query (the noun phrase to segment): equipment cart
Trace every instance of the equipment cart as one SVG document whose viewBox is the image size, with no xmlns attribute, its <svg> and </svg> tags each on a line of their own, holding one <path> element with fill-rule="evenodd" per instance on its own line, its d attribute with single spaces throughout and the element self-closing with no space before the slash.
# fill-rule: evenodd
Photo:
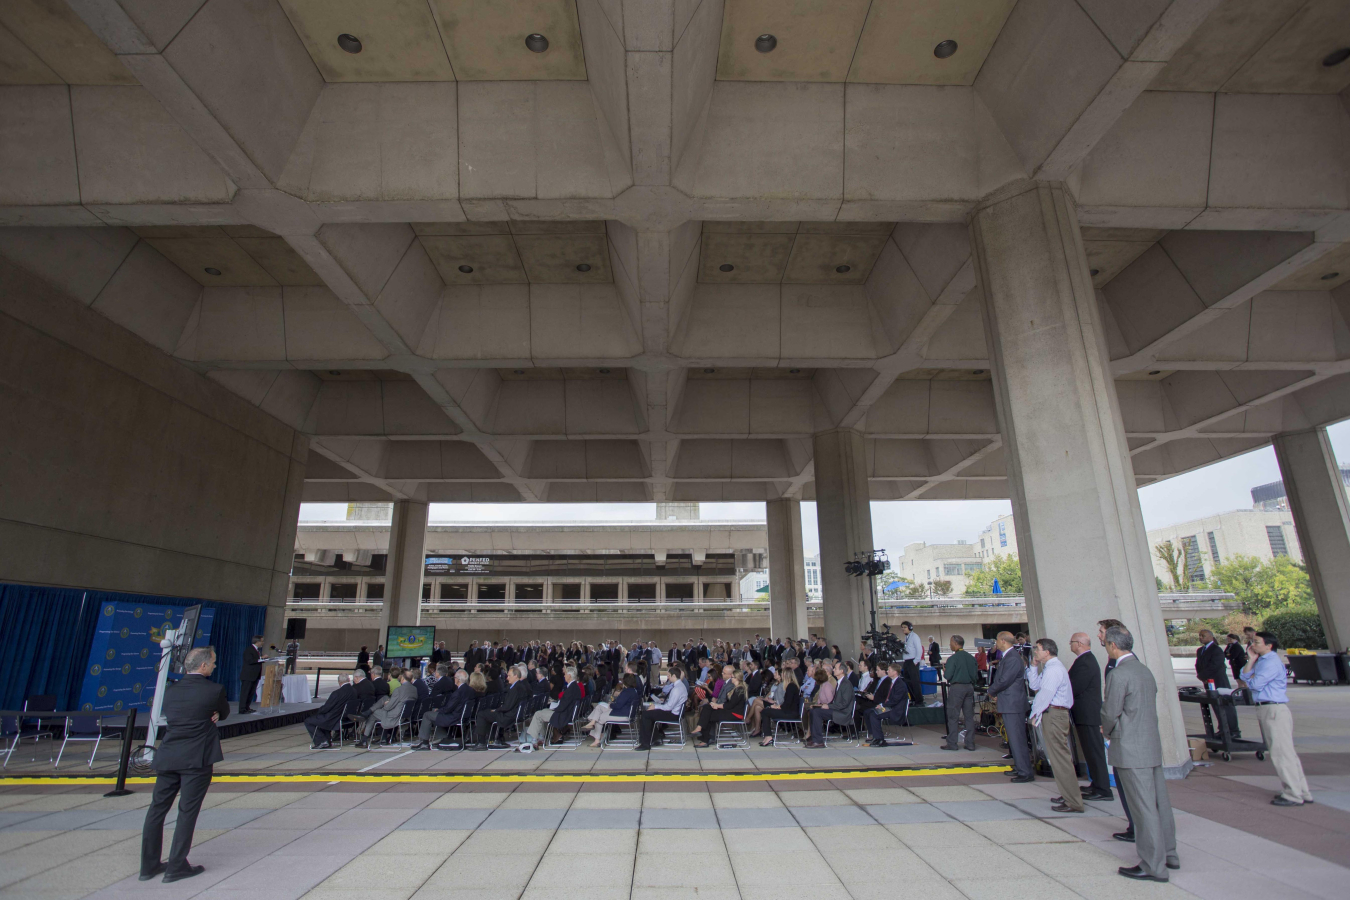
<svg viewBox="0 0 1350 900">
<path fill-rule="evenodd" d="M 1244 689 L 1239 689 L 1230 694 L 1222 694 L 1217 691 L 1203 688 L 1184 688 L 1179 691 L 1180 702 L 1201 704 L 1205 733 L 1187 735 L 1191 738 L 1203 738 L 1209 751 L 1217 754 L 1225 761 L 1230 761 L 1233 753 L 1254 752 L 1258 760 L 1264 760 L 1268 748 L 1264 741 L 1234 737 L 1229 730 L 1227 716 L 1221 712 L 1230 707 L 1235 707 L 1241 698 L 1243 705 L 1250 705 L 1250 694 Z"/>
</svg>

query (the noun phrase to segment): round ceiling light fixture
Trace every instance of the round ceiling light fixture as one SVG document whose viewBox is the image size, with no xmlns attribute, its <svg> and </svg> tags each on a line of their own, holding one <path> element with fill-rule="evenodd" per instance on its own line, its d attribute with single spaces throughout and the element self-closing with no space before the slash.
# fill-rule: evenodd
<svg viewBox="0 0 1350 900">
<path fill-rule="evenodd" d="M 1326 281 L 1333 280 L 1340 277 L 1341 273 L 1337 271 L 1333 271 L 1328 273 L 1321 276 L 1321 280 Z"/>
<path fill-rule="evenodd" d="M 338 34 L 337 40 L 338 46 L 344 51 L 350 54 L 358 54 L 362 51 L 363 47 L 361 40 L 352 34 L 346 33 Z"/>
<path fill-rule="evenodd" d="M 512 371 L 516 375 L 522 375 L 524 374 L 524 370 L 522 369 L 516 369 Z"/>
<path fill-rule="evenodd" d="M 1340 65 L 1350 58 L 1350 47 L 1342 47 L 1326 55 L 1322 61 L 1322 65 L 1329 68 Z"/>
<path fill-rule="evenodd" d="M 601 375 L 606 375 L 611 373 L 611 369 L 607 368 L 601 368 L 598 370 Z"/>
<path fill-rule="evenodd" d="M 735 267 L 731 264 L 723 264 L 719 266 L 719 271 L 725 273 L 733 271 Z"/>
<path fill-rule="evenodd" d="M 528 49 L 535 53 L 542 53 L 548 50 L 549 46 L 549 41 L 544 35 L 537 33 L 531 33 L 525 39 L 525 44 Z"/>
<path fill-rule="evenodd" d="M 1100 274 L 1100 270 L 1096 268 L 1090 269 L 1090 275 L 1094 277 Z"/>
<path fill-rule="evenodd" d="M 851 270 L 851 266 L 844 264 L 845 265 L 840 265 L 835 268 L 836 273 L 844 274 Z"/>
<path fill-rule="evenodd" d="M 772 34 L 765 33 L 758 36 L 755 41 L 755 47 L 758 52 L 763 53 L 768 53 L 774 50 L 777 45 L 777 38 Z"/>
<path fill-rule="evenodd" d="M 206 274 L 214 276 L 220 276 L 222 273 L 220 269 L 213 267 L 208 267 L 204 269 Z"/>
<path fill-rule="evenodd" d="M 939 59 L 947 59 L 955 55 L 958 49 L 958 43 L 954 40 L 948 39 L 940 42 L 936 45 L 933 52 L 935 57 Z"/>
<path fill-rule="evenodd" d="M 713 374 L 716 370 L 712 368 L 704 368 L 703 371 L 704 374 Z"/>
<path fill-rule="evenodd" d="M 1147 373 L 1151 376 L 1156 376 L 1161 374 L 1161 370 L 1152 370 Z"/>
<path fill-rule="evenodd" d="M 475 269 L 471 266 L 466 264 L 458 266 L 458 271 L 465 274 L 471 274 Z"/>
<path fill-rule="evenodd" d="M 581 263 L 576 266 L 576 270 L 580 272 L 589 272 L 591 268 L 590 264 L 585 263 Z"/>
</svg>

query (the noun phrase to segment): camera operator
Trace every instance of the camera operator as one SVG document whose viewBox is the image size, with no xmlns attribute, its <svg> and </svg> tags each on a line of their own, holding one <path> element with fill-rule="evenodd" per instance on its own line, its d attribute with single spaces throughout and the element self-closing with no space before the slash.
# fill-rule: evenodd
<svg viewBox="0 0 1350 900">
<path fill-rule="evenodd" d="M 912 624 L 908 620 L 900 623 L 903 642 L 902 675 L 907 686 L 911 703 L 923 706 L 922 687 L 919 666 L 924 654 L 922 643 L 917 635 L 912 629 Z"/>
</svg>

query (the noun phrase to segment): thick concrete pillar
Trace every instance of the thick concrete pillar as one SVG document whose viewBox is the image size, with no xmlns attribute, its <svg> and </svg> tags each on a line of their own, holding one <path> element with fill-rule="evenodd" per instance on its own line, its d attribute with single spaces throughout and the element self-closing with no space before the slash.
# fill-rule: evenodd
<svg viewBox="0 0 1350 900">
<path fill-rule="evenodd" d="M 815 482 L 825 629 L 827 641 L 848 651 L 857 646 L 863 632 L 870 622 L 868 611 L 869 595 L 866 579 L 848 576 L 843 566 L 855 553 L 874 549 L 870 513 L 870 502 L 864 441 L 862 433 L 850 428 L 815 434 L 813 441 Z"/>
<path fill-rule="evenodd" d="M 425 540 L 429 509 L 429 503 L 399 499 L 393 505 L 388 559 L 386 565 L 386 589 L 381 615 L 378 643 L 384 643 L 385 629 L 391 625 L 420 625 L 420 606 L 425 563 Z"/>
<path fill-rule="evenodd" d="M 805 637 L 807 633 L 806 591 L 800 501 L 796 499 L 780 499 L 766 502 L 766 516 L 769 548 L 770 636 L 775 639 L 779 637 Z"/>
<path fill-rule="evenodd" d="M 294 439 L 289 466 L 286 490 L 278 521 L 275 562 L 264 628 L 264 648 L 275 647 L 284 649 L 285 622 L 286 616 L 285 605 L 289 594 L 290 574 L 293 565 L 299 512 L 304 488 L 304 482 L 309 443 L 308 438 L 297 434 Z"/>
<path fill-rule="evenodd" d="M 1335 652 L 1345 651 L 1350 643 L 1350 511 L 1338 464 L 1324 427 L 1313 430 L 1277 435 L 1273 443 L 1313 591 L 1329 646 Z"/>
<path fill-rule="evenodd" d="M 971 227 L 992 364 L 994 393 L 1006 459 L 1031 638 L 1054 638 L 1067 662 L 1069 636 L 1079 630 L 1095 635 L 1097 620 L 1118 617 L 1135 636 L 1135 653 L 1156 675 L 1165 766 L 1189 766 L 1185 736 L 1128 445 L 1125 439 L 1101 321 L 1072 200 L 1061 184 L 1038 183 L 1005 191 L 978 206 Z"/>
</svg>

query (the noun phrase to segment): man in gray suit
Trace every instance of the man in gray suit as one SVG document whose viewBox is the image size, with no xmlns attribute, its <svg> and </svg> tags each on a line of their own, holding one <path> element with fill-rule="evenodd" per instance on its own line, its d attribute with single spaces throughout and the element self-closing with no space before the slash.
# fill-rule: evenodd
<svg viewBox="0 0 1350 900">
<path fill-rule="evenodd" d="M 1012 633 L 1004 631 L 997 634 L 996 645 L 1001 655 L 988 690 L 988 696 L 996 699 L 996 708 L 1002 719 L 1013 760 L 1012 783 L 1034 782 L 1034 777 L 1026 728 L 1026 719 L 1029 709 L 1027 686 L 1024 676 L 1025 662 L 1020 652 L 1013 652 L 1014 640 Z"/>
<path fill-rule="evenodd" d="M 1162 755 L 1156 702 L 1157 686 L 1153 675 L 1132 653 L 1133 637 L 1123 626 L 1112 626 L 1105 633 L 1106 650 L 1114 665 L 1107 677 L 1102 712 L 1102 733 L 1109 742 L 1108 757 L 1131 809 L 1140 864 L 1132 867 L 1119 867 L 1119 873 L 1128 878 L 1165 882 L 1169 880 L 1167 869 L 1179 869 L 1174 820 L 1162 766 Z"/>
</svg>

